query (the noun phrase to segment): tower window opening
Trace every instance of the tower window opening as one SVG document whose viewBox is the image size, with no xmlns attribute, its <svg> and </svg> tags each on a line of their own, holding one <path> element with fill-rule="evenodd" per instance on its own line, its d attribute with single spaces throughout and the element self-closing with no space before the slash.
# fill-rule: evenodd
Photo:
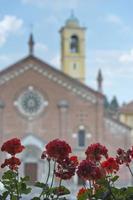
<svg viewBox="0 0 133 200">
<path fill-rule="evenodd" d="M 74 36 L 71 36 L 70 45 L 70 51 L 73 53 L 77 53 L 79 50 L 79 40 L 77 36 L 76 35 L 72 35 Z"/>
</svg>

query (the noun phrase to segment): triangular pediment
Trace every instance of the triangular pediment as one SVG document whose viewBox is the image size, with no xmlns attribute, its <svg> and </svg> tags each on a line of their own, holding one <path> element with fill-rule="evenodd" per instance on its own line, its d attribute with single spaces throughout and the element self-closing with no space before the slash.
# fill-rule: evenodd
<svg viewBox="0 0 133 200">
<path fill-rule="evenodd" d="M 83 84 L 76 80 L 70 77 L 59 70 L 56 69 L 48 64 L 37 58 L 33 56 L 29 56 L 21 60 L 13 65 L 10 66 L 4 70 L 0 72 L 0 85 L 2 85 L 19 76 L 20 76 L 27 71 L 31 69 L 35 71 L 43 76 L 64 88 L 70 91 L 88 101 L 91 101 L 92 103 L 96 103 L 98 99 L 99 100 L 103 101 L 103 95 L 90 88 L 84 84 Z"/>
</svg>

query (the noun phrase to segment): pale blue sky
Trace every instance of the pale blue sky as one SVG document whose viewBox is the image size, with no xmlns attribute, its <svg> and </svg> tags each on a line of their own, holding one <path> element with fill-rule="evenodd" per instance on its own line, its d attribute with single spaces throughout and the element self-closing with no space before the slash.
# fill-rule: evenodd
<svg viewBox="0 0 133 200">
<path fill-rule="evenodd" d="M 76 17 L 79 19 L 81 26 L 87 26 L 86 39 L 86 83 L 91 87 L 96 88 L 96 81 L 95 81 L 98 69 L 101 68 L 103 73 L 104 79 L 103 88 L 110 100 L 115 94 L 120 102 L 127 102 L 133 100 L 133 94 L 132 90 L 133 82 L 133 0 L 58 0 L 0 0 L 0 68 L 2 69 L 14 62 L 27 55 L 28 51 L 27 42 L 30 31 L 30 24 L 34 25 L 33 31 L 36 43 L 35 54 L 37 56 L 59 68 L 60 56 L 60 38 L 58 32 L 60 28 L 70 16 L 70 10 L 74 9 Z"/>
</svg>

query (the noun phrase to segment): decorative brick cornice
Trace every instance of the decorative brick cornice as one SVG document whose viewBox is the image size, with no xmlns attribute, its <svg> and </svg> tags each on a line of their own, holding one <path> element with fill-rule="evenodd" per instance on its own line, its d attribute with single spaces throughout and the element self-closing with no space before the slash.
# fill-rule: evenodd
<svg viewBox="0 0 133 200">
<path fill-rule="evenodd" d="M 68 90 L 79 96 L 85 100 L 92 102 L 94 104 L 98 101 L 102 103 L 103 101 L 103 100 L 97 92 L 93 92 L 93 90 L 86 86 L 78 82 L 70 77 L 55 69 L 45 63 L 41 62 L 41 60 L 37 61 L 39 60 L 34 57 L 31 57 L 29 60 L 28 56 L 26 59 L 22 60 L 14 65 L 11 66 L 6 70 L 0 73 L 0 85 L 2 85 L 17 77 L 21 75 L 27 71 L 31 69 L 37 72 L 43 76 L 63 87 Z"/>
</svg>

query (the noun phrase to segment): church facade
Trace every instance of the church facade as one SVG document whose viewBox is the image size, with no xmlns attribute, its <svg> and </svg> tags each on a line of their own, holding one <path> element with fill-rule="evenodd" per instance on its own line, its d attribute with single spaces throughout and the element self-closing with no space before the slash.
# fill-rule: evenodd
<svg viewBox="0 0 133 200">
<path fill-rule="evenodd" d="M 110 117 L 104 107 L 104 96 L 101 92 L 101 84 L 102 78 L 100 72 L 98 82 L 99 90 L 96 91 L 84 84 L 85 76 L 85 28 L 80 27 L 78 20 L 73 15 L 66 23 L 64 27 L 60 29 L 61 39 L 61 71 L 56 69 L 38 58 L 34 54 L 34 43 L 32 34 L 30 35 L 29 46 L 29 55 L 0 72 L 0 142 L 1 144 L 8 139 L 15 137 L 17 137 L 21 139 L 26 148 L 24 152 L 20 156 L 22 163 L 20 171 L 21 171 L 21 175 L 29 175 L 31 178 L 31 183 L 37 180 L 44 180 L 47 169 L 47 165 L 39 158 L 46 144 L 51 140 L 58 138 L 65 140 L 73 147 L 73 153 L 78 155 L 80 160 L 84 158 L 84 152 L 88 145 L 95 142 L 100 142 L 108 147 L 112 153 L 119 147 L 127 148 L 130 144 L 130 128 L 119 121 Z M 76 175 L 73 181 L 77 184 L 78 181 Z"/>
</svg>

